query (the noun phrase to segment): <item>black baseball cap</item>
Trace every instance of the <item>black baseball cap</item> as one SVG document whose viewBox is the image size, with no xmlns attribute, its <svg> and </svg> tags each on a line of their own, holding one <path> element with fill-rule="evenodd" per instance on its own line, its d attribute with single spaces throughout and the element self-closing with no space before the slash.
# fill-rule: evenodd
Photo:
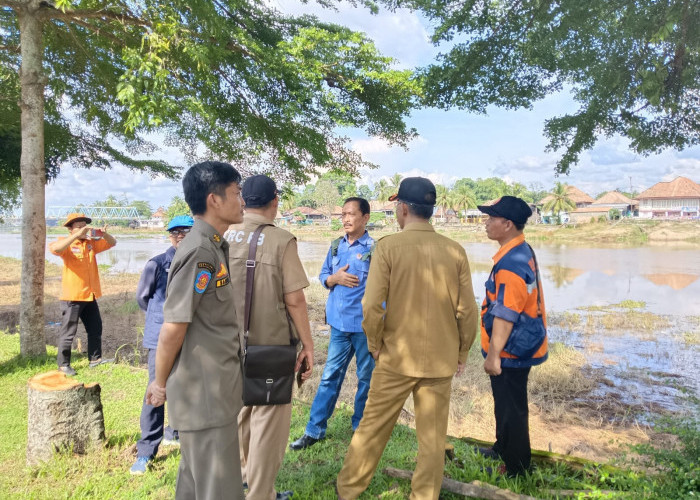
<svg viewBox="0 0 700 500">
<path fill-rule="evenodd" d="M 525 224 L 532 214 L 532 210 L 526 202 L 520 198 L 511 196 L 503 196 L 491 205 L 479 205 L 477 208 L 482 212 L 490 216 L 501 217 L 512 221 L 517 224 Z"/>
<path fill-rule="evenodd" d="M 246 179 L 242 188 L 242 196 L 247 207 L 254 208 L 262 207 L 266 205 L 276 197 L 278 193 L 275 182 L 266 175 L 255 175 Z"/>
<path fill-rule="evenodd" d="M 389 197 L 389 201 L 395 201 L 397 200 L 416 205 L 430 206 L 434 206 L 436 202 L 436 190 L 434 185 L 429 179 L 420 177 L 407 177 L 401 181 L 398 192 Z"/>
</svg>

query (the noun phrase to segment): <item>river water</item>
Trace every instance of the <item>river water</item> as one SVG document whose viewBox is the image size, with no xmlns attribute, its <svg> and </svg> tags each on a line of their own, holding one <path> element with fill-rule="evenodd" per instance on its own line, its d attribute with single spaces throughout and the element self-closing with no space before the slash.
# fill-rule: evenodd
<svg viewBox="0 0 700 500">
<path fill-rule="evenodd" d="M 660 406 L 673 410 L 682 393 L 663 382 L 670 377 L 700 396 L 700 252 L 695 249 L 654 246 L 631 248 L 615 248 L 538 244 L 534 244 L 541 269 L 546 306 L 549 314 L 583 311 L 600 307 L 610 307 L 627 300 L 644 302 L 643 311 L 668 317 L 668 326 L 651 332 L 618 329 L 613 336 L 607 331 L 586 331 L 576 326 L 568 328 L 553 325 L 550 329 L 551 341 L 560 341 L 583 352 L 590 366 L 604 371 L 606 376 L 614 382 L 616 391 L 622 385 L 626 389 L 616 396 L 635 404 L 641 399 L 650 398 Z M 147 238 L 120 236 L 116 247 L 99 255 L 97 262 L 111 266 L 108 272 L 140 273 L 149 258 L 164 251 L 170 244 L 165 236 Z M 479 303 L 484 297 L 483 285 L 492 265 L 491 257 L 497 250 L 497 245 L 488 243 L 464 243 L 470 261 L 474 291 Z M 316 280 L 322 262 L 328 249 L 328 242 L 302 242 L 298 243 L 300 256 L 312 280 Z M 20 234 L 0 233 L 0 255 L 21 258 Z M 636 372 L 648 383 L 630 380 L 630 374 Z M 61 260 L 47 252 L 46 259 L 60 265 Z"/>
</svg>

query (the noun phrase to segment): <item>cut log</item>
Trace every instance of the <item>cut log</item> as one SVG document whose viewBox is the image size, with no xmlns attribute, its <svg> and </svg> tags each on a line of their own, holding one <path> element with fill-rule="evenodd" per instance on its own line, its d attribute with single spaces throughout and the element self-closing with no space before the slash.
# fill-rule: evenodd
<svg viewBox="0 0 700 500">
<path fill-rule="evenodd" d="M 534 497 L 517 493 L 478 481 L 473 481 L 470 483 L 464 483 L 448 478 L 443 477 L 441 489 L 453 493 L 472 498 L 478 498 L 488 500 L 538 500 Z M 413 472 L 394 468 L 385 468 L 382 472 L 392 477 L 411 480 Z"/>
<path fill-rule="evenodd" d="M 541 450 L 532 449 L 531 454 L 531 459 L 533 463 L 540 464 L 564 464 L 574 470 L 582 470 L 587 466 L 593 467 L 605 472 L 616 473 L 623 471 L 620 468 L 610 465 L 597 462 L 580 457 L 567 455 Z M 455 439 L 476 447 L 491 448 L 494 443 L 467 437 L 454 438 Z"/>
<path fill-rule="evenodd" d="M 27 461 L 28 465 L 33 465 L 51 458 L 55 451 L 70 449 L 76 453 L 86 453 L 92 445 L 103 443 L 105 436 L 104 418 L 100 395 L 101 389 L 98 384 L 84 384 L 69 378 L 59 369 L 34 376 L 28 382 L 28 416 Z"/>
</svg>

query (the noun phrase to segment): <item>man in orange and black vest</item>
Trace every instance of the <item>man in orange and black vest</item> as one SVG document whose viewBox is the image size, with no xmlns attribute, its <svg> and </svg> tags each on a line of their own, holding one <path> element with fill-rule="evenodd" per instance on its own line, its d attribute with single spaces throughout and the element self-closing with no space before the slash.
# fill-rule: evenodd
<svg viewBox="0 0 700 500">
<path fill-rule="evenodd" d="M 64 263 L 62 278 L 62 299 L 64 306 L 58 344 L 58 367 L 67 375 L 76 375 L 75 371 L 70 364 L 72 343 L 77 332 L 78 320 L 82 321 L 87 333 L 88 349 L 88 356 L 91 368 L 102 363 L 102 322 L 97 300 L 101 295 L 101 290 L 96 255 L 117 245 L 115 238 L 106 232 L 106 225 L 101 229 L 93 229 L 89 224 L 93 221 L 83 213 L 70 213 L 64 225 L 68 228 L 70 235 L 51 243 L 48 248 L 53 254 L 61 257 Z"/>
<path fill-rule="evenodd" d="M 485 358 L 484 369 L 490 376 L 495 409 L 496 429 L 496 442 L 491 449 L 478 449 L 483 455 L 501 459 L 505 462 L 505 473 L 512 477 L 523 473 L 530 468 L 531 454 L 529 435 L 527 385 L 530 368 L 547 360 L 546 317 L 539 270 L 534 252 L 526 241 L 522 230 L 533 211 L 522 199 L 506 195 L 492 205 L 482 205 L 477 208 L 489 216 L 485 225 L 488 238 L 500 243 L 500 250 L 493 256 L 494 265 L 486 284 L 486 295 L 482 306 L 481 339 L 482 354 Z"/>
</svg>

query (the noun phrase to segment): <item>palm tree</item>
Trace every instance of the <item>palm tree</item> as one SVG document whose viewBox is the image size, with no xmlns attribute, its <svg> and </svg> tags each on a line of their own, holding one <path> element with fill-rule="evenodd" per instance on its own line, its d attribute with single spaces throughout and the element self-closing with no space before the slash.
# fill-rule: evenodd
<svg viewBox="0 0 700 500">
<path fill-rule="evenodd" d="M 390 196 L 396 192 L 383 177 L 376 183 L 374 188 L 375 192 L 376 199 L 382 202 L 386 202 L 389 196 Z"/>
<path fill-rule="evenodd" d="M 569 197 L 568 187 L 565 183 L 557 182 L 552 192 L 550 192 L 548 196 L 550 199 L 545 203 L 543 207 L 545 211 L 551 211 L 552 214 L 556 214 L 557 219 L 560 221 L 560 213 L 575 210 L 576 206 L 575 202 Z"/>
<path fill-rule="evenodd" d="M 395 173 L 389 180 L 389 186 L 393 191 L 393 193 L 396 193 L 403 178 L 399 173 Z"/>
<path fill-rule="evenodd" d="M 440 212 L 440 217 L 444 218 L 446 210 L 450 207 L 450 192 L 447 187 L 439 184 L 436 187 L 436 205 Z"/>
<path fill-rule="evenodd" d="M 476 198 L 473 192 L 469 188 L 468 186 L 462 184 L 458 186 L 451 192 L 452 196 L 452 208 L 457 212 L 477 207 Z"/>
<path fill-rule="evenodd" d="M 516 182 L 508 186 L 506 190 L 505 194 L 523 199 L 526 201 L 529 196 L 529 193 L 525 185 Z"/>
</svg>

